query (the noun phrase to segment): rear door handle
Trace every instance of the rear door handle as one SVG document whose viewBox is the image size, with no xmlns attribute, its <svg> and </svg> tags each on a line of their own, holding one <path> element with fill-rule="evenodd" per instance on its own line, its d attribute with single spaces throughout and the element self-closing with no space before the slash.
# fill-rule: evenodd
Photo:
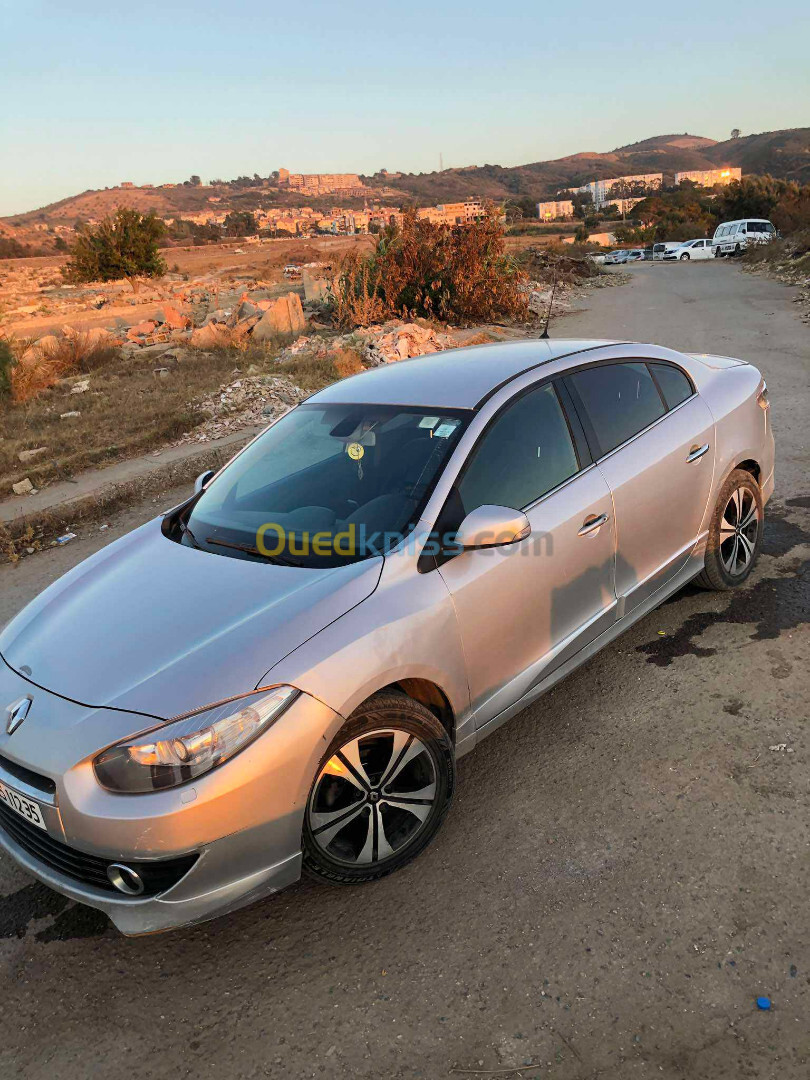
<svg viewBox="0 0 810 1080">
<path fill-rule="evenodd" d="M 701 446 L 693 446 L 690 451 L 686 459 L 687 464 L 698 460 L 708 452 L 710 446 L 708 443 Z"/>
<path fill-rule="evenodd" d="M 603 525 L 608 521 L 608 514 L 602 514 L 598 516 L 591 516 L 585 519 L 582 526 L 578 531 L 578 536 L 585 536 L 593 534 Z"/>
</svg>

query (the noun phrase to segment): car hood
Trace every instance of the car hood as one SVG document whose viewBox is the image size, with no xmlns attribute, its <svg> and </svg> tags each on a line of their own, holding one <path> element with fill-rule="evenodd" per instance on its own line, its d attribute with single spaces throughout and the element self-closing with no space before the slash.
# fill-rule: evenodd
<svg viewBox="0 0 810 1080">
<path fill-rule="evenodd" d="M 53 584 L 14 618 L 0 634 L 0 654 L 10 667 L 34 684 L 85 706 L 118 708 L 164 719 L 261 686 L 264 675 L 291 651 L 370 595 L 377 586 L 383 562 L 382 556 L 327 570 L 288 567 L 218 555 L 177 544 L 162 534 L 158 518 L 95 554 Z"/>
</svg>

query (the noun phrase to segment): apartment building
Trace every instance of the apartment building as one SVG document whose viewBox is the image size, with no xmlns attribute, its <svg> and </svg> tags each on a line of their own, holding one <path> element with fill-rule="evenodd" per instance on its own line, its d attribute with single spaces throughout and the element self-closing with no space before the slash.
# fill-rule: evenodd
<svg viewBox="0 0 810 1080">
<path fill-rule="evenodd" d="M 285 169 L 279 169 L 279 186 L 294 191 L 298 191 L 307 196 L 312 197 L 339 192 L 344 192 L 354 189 L 364 189 L 358 174 L 293 174 Z"/>
<path fill-rule="evenodd" d="M 717 185 L 727 185 L 734 181 L 741 181 L 741 168 L 727 168 L 711 170 L 696 170 L 679 172 L 675 172 L 675 185 L 679 184 L 683 180 L 688 180 L 702 187 L 713 187 Z"/>
<path fill-rule="evenodd" d="M 578 188 L 574 189 L 577 193 L 590 193 L 593 200 L 594 207 L 599 210 L 606 202 L 616 202 L 615 198 L 610 196 L 611 190 L 618 186 L 622 188 L 642 189 L 646 191 L 657 190 L 661 188 L 663 180 L 663 173 L 654 174 L 637 174 L 593 181 Z"/>
<path fill-rule="evenodd" d="M 569 220 L 573 218 L 574 214 L 573 202 L 570 200 L 553 200 L 539 203 L 537 208 L 538 214 L 538 218 L 543 221 L 556 221 Z"/>
<path fill-rule="evenodd" d="M 468 225 L 482 218 L 487 213 L 481 199 L 471 198 L 461 202 L 443 204 L 417 209 L 417 218 L 425 219 L 437 224 L 443 224 L 452 226 L 461 225 Z"/>
</svg>

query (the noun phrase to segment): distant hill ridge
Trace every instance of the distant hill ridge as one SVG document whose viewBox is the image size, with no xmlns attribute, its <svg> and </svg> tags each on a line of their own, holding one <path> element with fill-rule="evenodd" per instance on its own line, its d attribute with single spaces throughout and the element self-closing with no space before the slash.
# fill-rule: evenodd
<svg viewBox="0 0 810 1080">
<path fill-rule="evenodd" d="M 584 151 L 556 159 L 507 168 L 496 165 L 470 166 L 423 174 L 396 174 L 396 180 L 380 176 L 363 178 L 371 188 L 390 189 L 393 181 L 401 198 L 382 197 L 387 203 L 411 199 L 422 205 L 454 201 L 475 196 L 497 200 L 528 197 L 539 201 L 565 188 L 620 175 L 661 172 L 669 179 L 677 171 L 710 169 L 728 165 L 742 168 L 742 173 L 767 173 L 782 178 L 810 183 L 810 127 L 753 134 L 720 142 L 689 133 L 654 136 L 604 153 Z M 284 193 L 274 188 L 238 188 L 182 185 L 170 188 L 118 188 L 90 190 L 27 213 L 0 219 L 0 236 L 15 236 L 30 242 L 46 236 L 37 230 L 51 224 L 72 225 L 77 219 L 98 218 L 123 204 L 146 212 L 152 209 L 165 218 L 207 210 L 241 210 L 273 205 L 298 205 L 308 201 L 296 193 Z M 361 206 L 363 199 L 343 199 L 338 194 L 320 203 Z"/>
</svg>

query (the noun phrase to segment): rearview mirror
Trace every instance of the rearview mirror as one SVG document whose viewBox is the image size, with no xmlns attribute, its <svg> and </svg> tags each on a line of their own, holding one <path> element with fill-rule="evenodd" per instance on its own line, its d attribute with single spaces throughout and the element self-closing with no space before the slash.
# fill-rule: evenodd
<svg viewBox="0 0 810 1080">
<path fill-rule="evenodd" d="M 456 534 L 456 544 L 466 550 L 509 545 L 524 539 L 531 534 L 531 525 L 525 513 L 501 505 L 481 505 L 465 517 Z"/>
<path fill-rule="evenodd" d="M 215 470 L 207 470 L 200 474 L 196 479 L 194 485 L 194 490 L 195 494 L 200 493 L 215 474 Z"/>
</svg>

